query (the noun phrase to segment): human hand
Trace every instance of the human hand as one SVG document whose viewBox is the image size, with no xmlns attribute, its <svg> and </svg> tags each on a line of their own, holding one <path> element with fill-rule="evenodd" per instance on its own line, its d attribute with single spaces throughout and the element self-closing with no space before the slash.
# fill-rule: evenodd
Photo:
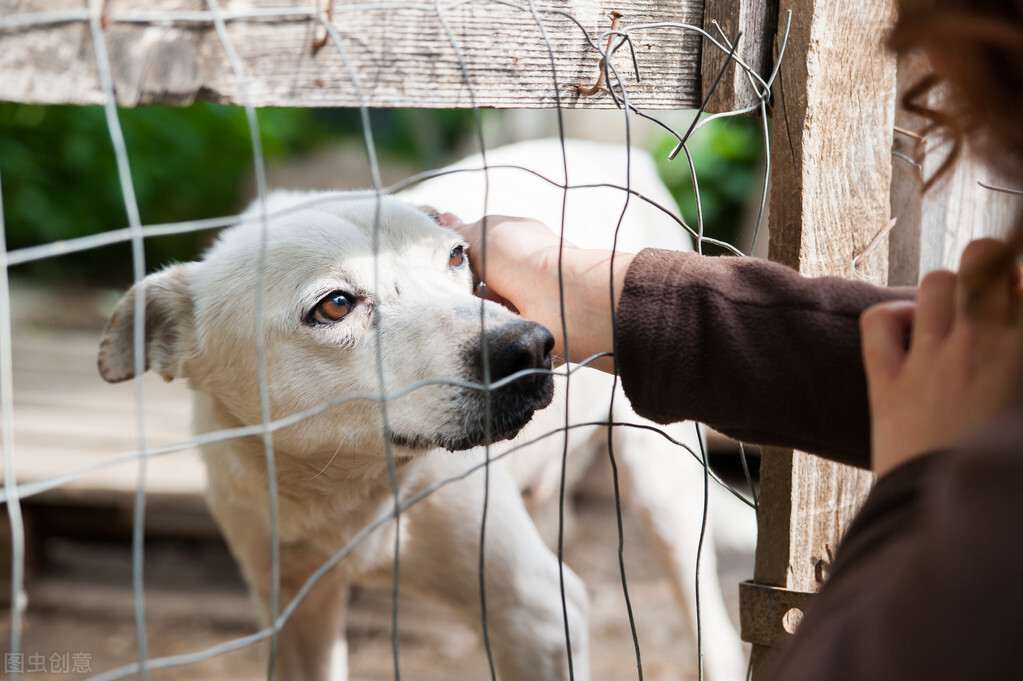
<svg viewBox="0 0 1023 681">
<path fill-rule="evenodd" d="M 440 215 L 440 223 L 459 232 L 469 244 L 470 266 L 475 278 L 481 281 L 485 279 L 487 296 L 536 321 L 535 316 L 548 308 L 552 299 L 557 300 L 557 289 L 551 291 L 552 278 L 556 280 L 556 271 L 559 248 L 574 249 L 574 244 L 562 240 L 541 222 L 525 218 L 492 215 L 467 226 L 451 213 Z M 486 244 L 483 240 L 484 220 L 486 220 Z"/>
<path fill-rule="evenodd" d="M 575 362 L 600 353 L 611 352 L 613 347 L 612 305 L 616 305 L 624 282 L 625 272 L 633 257 L 628 253 L 583 249 L 561 239 L 544 224 L 531 219 L 501 216 L 488 216 L 471 225 L 465 225 L 454 215 L 442 214 L 440 222 L 460 233 L 469 244 L 469 262 L 475 276 L 486 282 L 486 298 L 503 303 L 525 317 L 544 325 L 555 337 L 554 356 L 564 361 L 569 350 Z M 612 371 L 613 363 L 609 357 L 601 357 L 589 365 L 607 371 Z M 611 280 L 613 264 L 615 291 L 612 303 Z M 562 316 L 562 297 L 566 314 Z M 484 244 L 484 220 L 486 237 Z"/>
<path fill-rule="evenodd" d="M 947 271 L 931 272 L 921 283 L 916 302 L 887 303 L 872 307 L 861 316 L 860 324 L 872 423 L 872 466 L 879 476 L 902 464 L 936 449 L 956 445 L 975 430 L 993 421 L 1019 400 L 1023 389 L 1023 328 L 1021 321 L 1021 271 L 1003 242 L 987 239 L 973 242 L 964 250 L 958 275 Z M 990 272 L 986 277 L 976 275 L 981 269 Z"/>
</svg>

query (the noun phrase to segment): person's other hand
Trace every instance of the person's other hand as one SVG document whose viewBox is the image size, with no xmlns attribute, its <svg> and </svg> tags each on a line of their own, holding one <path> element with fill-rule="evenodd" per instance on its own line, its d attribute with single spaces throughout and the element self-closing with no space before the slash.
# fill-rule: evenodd
<svg viewBox="0 0 1023 681">
<path fill-rule="evenodd" d="M 923 454 L 960 443 L 967 435 L 997 418 L 1020 398 L 1023 349 L 1023 326 L 1021 322 L 1021 271 L 1003 242 L 987 239 L 973 242 L 965 249 L 958 274 L 946 271 L 930 272 L 921 283 L 916 303 L 887 303 L 870 308 L 862 315 L 860 325 L 871 415 L 873 469 L 879 476 Z M 981 269 L 990 273 L 984 277 L 976 275 Z"/>
</svg>

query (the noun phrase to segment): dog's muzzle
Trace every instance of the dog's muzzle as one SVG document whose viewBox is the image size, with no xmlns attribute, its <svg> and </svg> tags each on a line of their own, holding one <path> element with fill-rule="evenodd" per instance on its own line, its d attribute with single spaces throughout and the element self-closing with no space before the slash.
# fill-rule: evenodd
<svg viewBox="0 0 1023 681">
<path fill-rule="evenodd" d="M 444 447 L 453 450 L 465 449 L 514 437 L 529 421 L 537 410 L 549 405 L 554 395 L 551 351 L 555 340 L 547 329 L 537 323 L 522 320 L 490 331 L 474 345 L 465 349 L 465 361 L 471 372 L 468 378 L 471 382 L 490 386 L 488 390 L 473 390 L 468 409 L 463 413 L 462 434 L 453 433 L 452 441 L 444 443 Z M 484 372 L 485 365 L 490 371 Z"/>
<path fill-rule="evenodd" d="M 552 367 L 551 351 L 554 344 L 554 338 L 546 328 L 536 323 L 525 321 L 511 327 L 488 332 L 484 341 L 475 350 L 476 357 L 471 365 L 477 368 L 477 378 L 482 384 L 487 378 L 483 371 L 485 354 L 490 384 L 501 384 L 518 373 L 527 372 L 508 383 L 509 391 L 502 385 L 494 390 L 503 393 L 513 391 L 527 397 L 531 394 L 544 394 L 546 401 L 543 406 L 549 404 L 552 393 L 552 376 L 549 372 Z"/>
</svg>

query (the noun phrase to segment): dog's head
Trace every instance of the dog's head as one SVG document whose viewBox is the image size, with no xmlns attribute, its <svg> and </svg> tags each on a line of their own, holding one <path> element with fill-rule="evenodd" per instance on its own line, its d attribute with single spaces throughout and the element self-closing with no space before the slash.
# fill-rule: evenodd
<svg viewBox="0 0 1023 681">
<path fill-rule="evenodd" d="M 462 239 L 421 212 L 393 198 L 334 193 L 311 206 L 279 214 L 281 209 L 311 196 L 271 197 L 267 211 L 276 215 L 264 223 L 252 211 L 245 222 L 224 232 L 202 261 L 171 267 L 148 277 L 124 297 L 108 323 L 100 347 L 99 370 L 108 382 L 135 377 L 134 334 L 139 291 L 145 313 L 145 364 L 168 380 L 186 377 L 191 387 L 212 397 L 231 422 L 219 426 L 261 423 L 260 337 L 265 358 L 265 383 L 272 420 L 301 413 L 346 396 L 350 398 L 274 434 L 275 446 L 296 452 L 379 451 L 386 437 L 400 455 L 438 447 L 456 450 L 513 437 L 553 396 L 550 355 L 553 340 L 546 329 L 472 294 L 472 281 Z M 486 373 L 497 387 L 481 391 Z M 508 381 L 508 377 L 529 369 L 540 369 Z M 383 393 L 392 397 L 382 404 L 376 397 Z"/>
</svg>

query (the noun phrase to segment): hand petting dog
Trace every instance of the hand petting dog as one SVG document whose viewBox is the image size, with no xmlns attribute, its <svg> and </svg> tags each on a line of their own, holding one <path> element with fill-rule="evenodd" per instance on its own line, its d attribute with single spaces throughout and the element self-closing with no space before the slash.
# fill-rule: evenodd
<svg viewBox="0 0 1023 681">
<path fill-rule="evenodd" d="M 487 298 L 503 303 L 527 318 L 538 322 L 550 330 L 555 337 L 554 356 L 566 362 L 570 351 L 572 361 L 579 362 L 598 354 L 613 352 L 612 305 L 616 306 L 620 298 L 626 272 L 634 256 L 629 253 L 595 249 L 582 249 L 559 237 L 541 222 L 524 218 L 490 215 L 470 225 L 463 224 L 456 216 L 447 213 L 440 216 L 441 224 L 457 230 L 469 244 L 470 262 L 475 277 L 485 282 Z M 609 372 L 613 371 L 613 359 L 606 355 L 595 359 L 587 365 Z M 562 309 L 572 312 L 563 316 Z"/>
</svg>

